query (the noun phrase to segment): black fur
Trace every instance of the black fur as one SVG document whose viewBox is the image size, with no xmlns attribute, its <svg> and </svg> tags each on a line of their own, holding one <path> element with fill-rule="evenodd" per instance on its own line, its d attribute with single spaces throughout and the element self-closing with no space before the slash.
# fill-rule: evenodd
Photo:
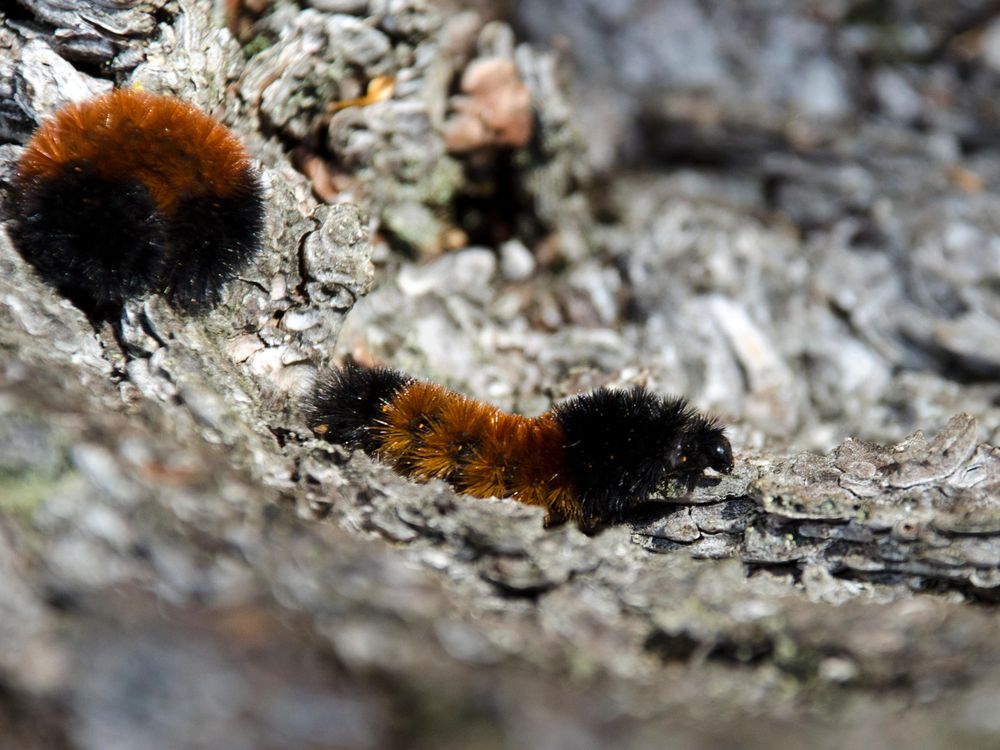
<svg viewBox="0 0 1000 750">
<path fill-rule="evenodd" d="M 23 257 L 34 266 L 42 277 L 88 313 L 104 305 L 120 303 L 125 298 L 144 294 L 154 289 L 163 274 L 168 245 L 166 228 L 147 189 L 137 180 L 108 180 L 99 176 L 91 166 L 80 162 L 67 164 L 58 179 L 20 181 L 13 202 L 14 215 L 13 238 Z"/>
<path fill-rule="evenodd" d="M 83 310 L 99 317 L 125 300 L 157 291 L 166 291 L 172 305 L 194 313 L 217 302 L 224 284 L 242 270 L 257 252 L 264 226 L 264 202 L 260 182 L 254 172 L 248 169 L 234 192 L 229 197 L 196 196 L 182 200 L 168 217 L 159 212 L 146 187 L 136 179 L 110 180 L 100 176 L 91 164 L 80 162 L 67 164 L 58 178 L 28 178 L 15 183 L 13 239 L 23 257 L 37 269 L 40 275 Z"/>
<path fill-rule="evenodd" d="M 603 389 L 575 397 L 555 407 L 554 415 L 566 434 L 565 455 L 568 469 L 585 514 L 606 523 L 622 521 L 629 510 L 644 501 L 670 478 L 683 478 L 691 485 L 707 467 L 726 472 L 732 470 L 732 453 L 722 428 L 691 409 L 684 400 L 663 398 L 641 387 L 628 390 Z"/>
<path fill-rule="evenodd" d="M 307 424 L 314 432 L 319 428 L 324 439 L 350 448 L 361 449 L 370 455 L 374 454 L 378 447 L 377 441 L 372 436 L 370 428 L 380 417 L 383 405 L 387 403 L 412 380 L 398 371 L 380 367 L 370 368 L 348 362 L 343 368 L 327 370 L 318 377 L 306 407 Z"/>
<path fill-rule="evenodd" d="M 245 267 L 257 252 L 264 227 L 264 204 L 261 185 L 256 175 L 250 170 L 246 170 L 234 192 L 226 198 L 203 196 L 188 198 L 180 203 L 167 222 L 167 234 L 171 251 L 169 264 L 164 279 L 171 303 L 182 309 L 197 310 L 217 303 L 223 285 Z"/>
</svg>

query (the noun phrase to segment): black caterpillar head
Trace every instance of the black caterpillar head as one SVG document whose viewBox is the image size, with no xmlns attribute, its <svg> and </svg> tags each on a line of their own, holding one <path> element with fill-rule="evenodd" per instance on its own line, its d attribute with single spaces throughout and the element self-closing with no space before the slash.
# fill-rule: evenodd
<svg viewBox="0 0 1000 750">
<path fill-rule="evenodd" d="M 553 408 L 552 416 L 565 432 L 565 464 L 585 517 L 604 523 L 621 521 L 630 509 L 646 501 L 670 479 L 682 479 L 692 486 L 707 467 L 726 474 L 733 469 L 732 451 L 722 426 L 691 408 L 685 399 L 662 397 L 641 386 L 626 390 L 602 388 L 567 400 Z"/>
<path fill-rule="evenodd" d="M 725 437 L 724 429 L 713 420 L 697 416 L 677 437 L 673 442 L 668 459 L 671 474 L 695 474 L 710 468 L 718 472 L 727 474 L 732 472 L 734 463 L 730 441 Z"/>
</svg>

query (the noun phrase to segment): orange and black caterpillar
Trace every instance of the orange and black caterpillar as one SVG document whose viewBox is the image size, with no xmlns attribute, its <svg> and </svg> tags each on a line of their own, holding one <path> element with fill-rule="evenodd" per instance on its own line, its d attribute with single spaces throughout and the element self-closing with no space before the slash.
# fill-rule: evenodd
<svg viewBox="0 0 1000 750">
<path fill-rule="evenodd" d="M 707 468 L 728 474 L 733 468 L 732 450 L 721 425 L 691 409 L 683 398 L 663 398 L 640 386 L 627 390 L 601 389 L 569 399 L 536 418 L 513 415 L 428 382 L 415 380 L 395 370 L 351 364 L 325 372 L 318 378 L 307 406 L 307 424 L 320 438 L 362 451 L 393 466 L 399 473 L 418 480 L 443 479 L 459 491 L 477 497 L 505 497 L 546 508 L 546 527 L 570 520 L 586 530 L 621 521 L 669 479 L 678 479 L 692 486 Z"/>
<path fill-rule="evenodd" d="M 121 89 L 62 109 L 35 131 L 19 160 L 12 190 L 13 238 L 23 257 L 35 267 L 43 278 L 88 312 L 118 305 L 126 299 L 162 290 L 178 308 L 196 310 L 217 302 L 223 285 L 249 263 L 258 250 L 264 225 L 264 189 L 244 147 L 225 126 L 183 101 L 134 89 Z"/>
</svg>

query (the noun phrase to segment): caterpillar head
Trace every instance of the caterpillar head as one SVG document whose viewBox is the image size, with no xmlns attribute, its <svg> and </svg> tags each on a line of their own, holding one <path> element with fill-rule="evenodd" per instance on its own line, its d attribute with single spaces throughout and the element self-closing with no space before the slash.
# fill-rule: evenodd
<svg viewBox="0 0 1000 750">
<path fill-rule="evenodd" d="M 732 472 L 734 463 L 731 444 L 724 434 L 724 429 L 714 421 L 698 418 L 690 427 L 679 435 L 672 446 L 668 461 L 672 474 L 699 474 L 708 467 L 720 473 L 728 474 Z"/>
</svg>

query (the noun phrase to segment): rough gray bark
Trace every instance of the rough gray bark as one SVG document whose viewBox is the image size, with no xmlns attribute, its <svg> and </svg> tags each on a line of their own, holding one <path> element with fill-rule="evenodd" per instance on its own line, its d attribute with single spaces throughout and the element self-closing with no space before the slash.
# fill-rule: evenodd
<svg viewBox="0 0 1000 750">
<path fill-rule="evenodd" d="M 746 747 L 990 744 L 996 737 L 1000 664 L 995 597 L 1000 588 L 1000 456 L 990 444 L 997 426 L 995 258 L 976 249 L 995 243 L 997 154 L 986 149 L 975 166 L 987 181 L 976 194 L 961 194 L 926 140 L 901 124 L 852 131 L 851 110 L 806 112 L 834 143 L 823 155 L 779 145 L 767 164 L 728 174 L 659 168 L 604 184 L 595 177 L 554 56 L 518 41 L 507 25 L 420 0 L 278 3 L 242 50 L 206 1 L 72 4 L 24 0 L 20 13 L 0 17 L 0 185 L 5 188 L 31 126 L 62 104 L 109 88 L 89 67 L 99 61 L 117 82 L 181 96 L 226 121 L 245 139 L 268 188 L 268 220 L 263 252 L 207 317 L 182 318 L 157 296 L 128 303 L 121 320 L 98 327 L 34 276 L 0 227 L 0 736 L 18 748 L 537 747 L 717 747 L 738 739 Z M 681 392 L 726 416 L 739 458 L 734 474 L 652 504 L 644 520 L 589 537 L 568 526 L 545 532 L 538 509 L 457 496 L 443 484 L 414 485 L 369 461 L 313 440 L 300 421 L 298 398 L 315 369 L 346 353 L 388 362 L 509 408 L 537 414 L 558 397 L 610 381 Z M 450 153 L 444 137 L 455 83 L 471 60 L 512 60 L 536 107 L 532 142 L 509 157 L 494 148 Z M 776 144 L 786 119 L 721 90 L 723 134 L 749 128 Z M 396 77 L 393 98 L 329 114 L 329 102 L 359 97 L 380 74 Z M 780 173 L 779 219 L 765 215 L 753 184 Z M 502 231 L 492 247 L 446 248 L 490 239 L 475 228 L 478 214 Z M 618 80 L 615 96 L 635 94 Z"/>
</svg>

